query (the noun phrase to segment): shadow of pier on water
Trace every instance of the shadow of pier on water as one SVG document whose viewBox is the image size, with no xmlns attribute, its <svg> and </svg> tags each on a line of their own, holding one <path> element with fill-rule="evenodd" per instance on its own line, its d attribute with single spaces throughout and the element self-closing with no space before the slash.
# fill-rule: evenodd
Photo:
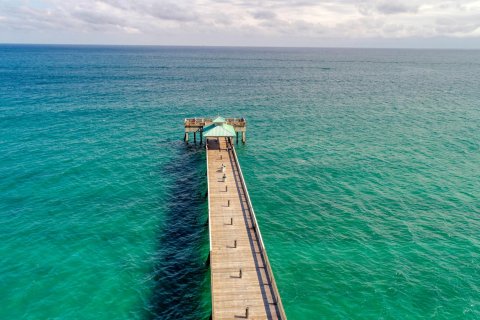
<svg viewBox="0 0 480 320">
<path fill-rule="evenodd" d="M 209 317 L 211 312 L 210 299 L 210 292 L 208 265 L 206 263 L 208 256 L 208 206 L 206 196 L 207 189 L 205 157 L 204 145 L 182 144 L 173 159 L 161 170 L 172 179 L 168 190 L 165 221 L 158 237 L 158 248 L 154 270 L 155 283 L 149 305 L 150 314 L 149 319 L 204 319 Z"/>
</svg>

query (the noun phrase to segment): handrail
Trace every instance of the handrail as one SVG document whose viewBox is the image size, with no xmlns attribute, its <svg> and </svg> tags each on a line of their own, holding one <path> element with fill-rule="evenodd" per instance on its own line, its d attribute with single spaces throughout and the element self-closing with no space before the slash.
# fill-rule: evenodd
<svg viewBox="0 0 480 320">
<path fill-rule="evenodd" d="M 208 213 L 209 233 L 209 250 L 211 254 L 212 249 L 212 245 L 211 232 L 212 228 L 211 227 L 211 220 L 210 195 L 210 185 L 209 181 L 208 158 L 208 140 L 206 143 L 205 149 L 206 147 L 206 153 L 207 173 L 207 184 L 208 204 Z"/>
<path fill-rule="evenodd" d="M 267 273 L 274 292 L 273 292 L 280 314 L 280 319 L 287 319 L 280 296 L 274 277 L 265 247 L 260 231 L 256 217 L 246 185 L 244 179 L 240 164 L 234 147 L 232 143 L 229 140 L 228 143 L 231 147 L 235 162 L 240 174 L 241 181 L 250 211 L 254 221 L 254 228 L 257 235 L 259 239 L 260 244 L 262 253 L 264 256 L 265 263 L 267 267 Z"/>
<path fill-rule="evenodd" d="M 211 209 L 210 202 L 211 204 L 210 197 L 210 188 L 209 175 L 209 171 L 208 166 L 209 168 L 208 155 L 208 140 L 207 140 L 205 145 L 206 151 L 207 175 L 207 183 L 208 203 L 208 214 L 209 234 L 209 254 L 208 258 L 210 266 L 211 264 L 212 243 L 212 237 L 211 232 L 212 234 L 211 217 Z M 214 309 L 214 304 L 213 293 L 211 296 L 212 313 Z M 210 278 L 211 282 L 210 284 L 212 289 L 213 287 L 213 277 Z"/>
<path fill-rule="evenodd" d="M 184 118 L 184 124 L 190 123 L 191 122 L 196 123 L 200 123 L 211 122 L 214 120 L 211 118 L 198 118 L 194 117 L 196 118 Z M 246 122 L 245 118 L 225 118 L 226 122 L 244 124 L 246 124 Z"/>
</svg>

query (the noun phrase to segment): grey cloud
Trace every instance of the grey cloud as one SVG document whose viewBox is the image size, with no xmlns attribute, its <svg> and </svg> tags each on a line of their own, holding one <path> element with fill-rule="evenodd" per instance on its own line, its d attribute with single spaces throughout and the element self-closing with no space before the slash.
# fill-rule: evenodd
<svg viewBox="0 0 480 320">
<path fill-rule="evenodd" d="M 131 10 L 133 4 L 134 6 L 135 2 L 132 3 L 132 2 L 125 0 L 100 0 L 98 1 L 109 5 L 111 5 L 110 6 L 124 10 Z"/>
<path fill-rule="evenodd" d="M 92 11 L 81 10 L 77 10 L 72 13 L 72 17 L 73 16 L 89 24 L 100 25 L 122 25 L 127 24 L 125 20 L 115 16 L 111 15 L 104 14 Z"/>
<path fill-rule="evenodd" d="M 271 20 L 275 19 L 277 15 L 272 11 L 263 10 L 259 11 L 256 11 L 252 13 L 252 16 L 257 19 L 262 20 Z"/>
<path fill-rule="evenodd" d="M 100 1 L 111 6 L 130 13 L 134 13 L 142 15 L 148 15 L 163 20 L 183 22 L 198 21 L 199 17 L 195 10 L 195 3 L 188 4 L 184 3 L 182 6 L 182 1 L 173 2 L 169 1 L 161 1 L 147 0 L 141 1 L 111 0 L 102 0 Z"/>
<path fill-rule="evenodd" d="M 192 6 L 183 6 L 183 7 L 171 2 L 159 1 L 161 2 L 156 2 L 143 6 L 143 12 L 160 19 L 165 20 L 184 22 L 198 21 L 199 17 L 194 10 Z"/>
<path fill-rule="evenodd" d="M 437 19 L 435 29 L 437 33 L 446 35 L 450 34 L 465 33 L 469 33 L 474 31 L 480 28 L 480 15 L 471 16 L 465 17 L 460 21 L 456 19 L 448 18 L 443 18 Z"/>
<path fill-rule="evenodd" d="M 219 13 L 215 15 L 216 16 L 212 19 L 214 23 L 214 24 L 226 26 L 229 26 L 234 24 L 234 19 L 228 15 L 227 14 Z"/>
<path fill-rule="evenodd" d="M 174 2 L 170 1 L 161 1 L 149 0 L 137 1 L 115 0 L 103 0 L 100 2 L 106 3 L 112 6 L 128 12 L 141 14 L 142 15 L 148 15 L 158 19 L 172 21 L 184 22 L 193 21 L 198 21 L 200 17 L 196 12 L 196 6 L 194 0 L 191 4 L 184 1 L 178 1 Z"/>
<path fill-rule="evenodd" d="M 240 34 L 246 39 L 284 39 L 286 46 L 297 38 L 318 40 L 323 37 L 330 39 L 365 39 L 375 37 L 389 39 L 451 36 L 458 37 L 480 38 L 478 7 L 478 0 L 367 0 L 138 0 L 44 0 L 44 6 L 35 7 L 27 1 L 7 2 L 0 0 L 0 34 L 46 34 L 51 33 L 54 38 L 55 30 L 73 34 L 83 34 L 88 40 L 88 35 L 95 35 L 99 38 L 115 36 L 120 39 L 130 31 L 135 30 L 141 35 L 135 39 L 143 39 L 147 42 L 168 35 L 170 39 L 182 37 L 199 41 L 206 39 L 216 39 L 220 44 L 222 40 L 232 41 L 233 37 Z"/>
<path fill-rule="evenodd" d="M 239 7 L 250 8 L 250 9 L 255 8 L 259 9 L 262 8 L 292 8 L 301 7 L 316 6 L 321 5 L 325 3 L 336 2 L 335 0 L 326 0 L 322 1 L 314 0 L 262 0 L 211 0 L 211 2 L 218 3 L 229 4 L 234 5 Z M 354 0 L 345 0 L 348 1 L 356 1 Z"/>
<path fill-rule="evenodd" d="M 77 28 L 78 24 L 73 18 L 73 20 L 67 15 L 61 12 L 52 12 L 25 7 L 16 8 L 14 7 L 9 7 L 7 8 L 2 8 L 2 14 L 5 14 L 5 19 L 0 20 L 0 25 L 4 24 L 4 28 L 20 30 L 36 30 L 34 31 L 43 30 L 55 30 L 67 28 Z"/>
<path fill-rule="evenodd" d="M 376 8 L 378 12 L 385 14 L 390 14 L 409 13 L 414 13 L 418 12 L 419 5 L 414 5 L 396 2 L 383 2 L 378 4 L 377 4 Z"/>
</svg>

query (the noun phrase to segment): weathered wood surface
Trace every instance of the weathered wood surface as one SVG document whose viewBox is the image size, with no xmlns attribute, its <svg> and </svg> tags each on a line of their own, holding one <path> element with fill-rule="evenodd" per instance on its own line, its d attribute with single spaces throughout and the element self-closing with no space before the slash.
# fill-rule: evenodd
<svg viewBox="0 0 480 320">
<path fill-rule="evenodd" d="M 276 287 L 272 280 L 274 275 L 269 275 L 270 270 L 266 254 L 262 248 L 261 236 L 257 232 L 255 228 L 255 218 L 251 212 L 245 192 L 242 186 L 243 178 L 235 161 L 235 157 L 232 150 L 227 150 L 227 146 L 232 147 L 225 138 L 207 140 L 207 155 L 209 199 L 210 254 L 212 297 L 212 319 L 246 319 L 248 307 L 248 319 L 286 319 L 282 306 L 275 297 Z M 222 165 L 226 167 L 222 173 Z"/>
</svg>

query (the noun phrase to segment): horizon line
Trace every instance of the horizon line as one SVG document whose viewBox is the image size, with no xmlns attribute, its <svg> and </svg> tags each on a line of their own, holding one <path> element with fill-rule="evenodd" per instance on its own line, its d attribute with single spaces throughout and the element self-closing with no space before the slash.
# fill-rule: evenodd
<svg viewBox="0 0 480 320">
<path fill-rule="evenodd" d="M 269 46 L 247 45 L 198 45 L 192 44 L 192 45 L 158 44 L 116 44 L 94 43 L 18 43 L 0 42 L 0 46 L 10 45 L 19 46 L 66 46 L 91 47 L 95 46 L 100 47 L 156 47 L 203 48 L 237 48 L 280 49 L 361 49 L 404 50 L 447 50 L 478 51 L 480 48 L 460 48 L 446 47 L 398 47 L 366 46 L 364 47 L 360 46 L 354 47 L 356 46 L 275 46 L 273 45 Z"/>
</svg>

